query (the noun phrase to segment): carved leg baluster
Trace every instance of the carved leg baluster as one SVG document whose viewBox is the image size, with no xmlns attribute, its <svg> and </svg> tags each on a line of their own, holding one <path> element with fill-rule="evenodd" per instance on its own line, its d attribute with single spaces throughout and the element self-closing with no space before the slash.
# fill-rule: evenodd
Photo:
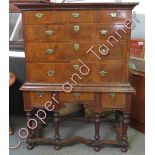
<svg viewBox="0 0 155 155">
<path fill-rule="evenodd" d="M 127 113 L 123 113 L 123 118 L 122 123 L 123 127 L 123 131 L 122 144 L 123 145 L 122 152 L 127 152 L 128 150 L 128 145 L 129 147 L 128 141 L 127 132 L 129 121 L 129 114 Z"/>
<path fill-rule="evenodd" d="M 122 116 L 122 112 L 118 110 L 116 110 L 115 115 L 116 121 L 119 121 L 121 116 Z"/>
<path fill-rule="evenodd" d="M 48 124 L 48 120 L 46 117 L 44 120 L 45 124 L 37 117 L 35 118 L 37 122 L 37 127 L 34 131 L 34 135 L 36 139 L 37 138 L 41 137 L 41 129 L 47 126 Z M 44 118 L 44 114 L 40 114 L 39 116 L 40 118 Z M 36 112 L 40 110 L 40 109 L 36 109 L 38 110 L 34 113 L 38 113 Z"/>
<path fill-rule="evenodd" d="M 101 116 L 100 113 L 95 113 L 95 134 L 94 138 L 95 138 L 93 146 L 94 146 L 94 150 L 97 152 L 100 151 L 101 147 L 99 139 L 100 139 L 99 131 L 100 127 L 101 118 L 99 117 Z"/>
<path fill-rule="evenodd" d="M 122 120 L 122 112 L 120 111 L 116 111 L 115 116 L 116 118 L 115 127 L 117 135 L 116 136 L 116 141 L 117 139 L 120 143 L 121 142 L 123 134 L 122 131 L 122 122 L 121 124 Z"/>
<path fill-rule="evenodd" d="M 35 147 L 34 146 L 32 143 L 33 133 L 32 129 L 31 129 L 27 127 L 29 132 L 29 134 L 27 138 L 27 141 L 26 141 L 28 145 L 27 144 L 27 149 L 31 150 Z M 31 118 L 31 111 L 27 111 L 26 113 L 27 123 Z M 29 125 L 32 126 L 32 122 L 30 122 Z"/>
<path fill-rule="evenodd" d="M 59 127 L 60 118 L 59 117 L 59 112 L 54 112 L 54 120 L 53 118 L 55 132 L 54 138 L 54 142 L 58 144 L 55 145 L 55 149 L 58 150 L 60 149 L 60 140 Z"/>
</svg>

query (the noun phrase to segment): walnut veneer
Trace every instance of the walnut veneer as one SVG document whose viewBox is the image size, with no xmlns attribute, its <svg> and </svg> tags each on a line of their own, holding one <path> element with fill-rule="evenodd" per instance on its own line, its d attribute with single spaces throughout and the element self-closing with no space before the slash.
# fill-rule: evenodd
<svg viewBox="0 0 155 155">
<path fill-rule="evenodd" d="M 24 107 L 28 117 L 31 118 L 31 111 L 34 108 L 44 108 L 44 103 L 47 101 L 52 101 L 52 95 L 55 94 L 56 99 L 59 100 L 59 104 L 55 104 L 54 115 L 55 138 L 50 140 L 48 139 L 34 139 L 37 137 L 29 136 L 27 141 L 29 149 L 33 147 L 36 144 L 53 144 L 57 150 L 62 146 L 70 143 L 81 142 L 93 146 L 96 151 L 99 151 L 103 145 L 108 144 L 118 145 L 122 147 L 124 152 L 126 152 L 128 147 L 127 134 L 128 119 L 130 111 L 130 95 L 135 92 L 135 91 L 128 81 L 128 65 L 129 53 L 130 29 L 127 28 L 124 23 L 126 19 L 132 19 L 132 9 L 138 3 L 111 3 L 67 4 L 35 3 L 37 4 L 24 3 L 16 4 L 23 12 L 23 26 L 24 32 L 26 69 L 27 81 L 21 88 L 24 96 Z M 92 108 L 95 113 L 95 139 L 93 140 L 80 137 L 69 137 L 65 139 L 60 139 L 59 126 L 59 115 L 58 110 L 62 107 L 65 102 L 77 103 L 82 104 L 86 104 Z M 110 140 L 104 140 L 99 137 L 99 128 L 101 120 L 101 116 L 100 113 L 107 110 L 111 110 L 116 111 L 117 118 L 117 122 L 119 122 L 119 133 L 118 131 L 116 141 Z M 63 87 L 66 82 L 72 84 L 74 83 L 72 91 L 69 94 L 64 91 Z M 91 48 L 93 51 L 86 53 Z M 104 43 L 106 46 L 99 47 Z M 69 86 L 65 88 L 69 90 Z M 84 74 L 89 73 L 88 76 Z"/>
</svg>

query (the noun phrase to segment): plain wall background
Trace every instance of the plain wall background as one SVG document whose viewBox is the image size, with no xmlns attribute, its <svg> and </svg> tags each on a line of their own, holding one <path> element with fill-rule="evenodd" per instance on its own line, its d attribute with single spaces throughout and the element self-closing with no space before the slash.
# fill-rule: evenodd
<svg viewBox="0 0 155 155">
<path fill-rule="evenodd" d="M 135 27 L 132 31 L 131 33 L 131 37 L 132 39 L 135 38 L 145 39 L 145 15 L 143 14 L 136 14 L 137 19 L 138 17 L 139 23 L 137 22 L 132 21 L 135 23 Z"/>
</svg>

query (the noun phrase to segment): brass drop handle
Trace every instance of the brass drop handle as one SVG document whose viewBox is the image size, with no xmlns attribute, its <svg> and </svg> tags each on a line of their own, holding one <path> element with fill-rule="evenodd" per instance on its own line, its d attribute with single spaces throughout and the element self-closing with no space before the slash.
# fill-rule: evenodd
<svg viewBox="0 0 155 155">
<path fill-rule="evenodd" d="M 77 70 L 81 67 L 80 66 L 79 64 L 76 64 L 72 66 L 75 68 L 73 69 Z"/>
<path fill-rule="evenodd" d="M 74 25 L 73 28 L 74 32 L 78 32 L 80 30 L 80 26 L 78 25 Z"/>
<path fill-rule="evenodd" d="M 36 95 L 41 98 L 42 97 L 43 97 L 45 93 L 43 92 L 36 92 Z"/>
<path fill-rule="evenodd" d="M 53 77 L 55 75 L 55 71 L 51 70 L 50 69 L 47 73 L 49 77 Z"/>
<path fill-rule="evenodd" d="M 47 51 L 47 54 L 51 55 L 54 51 L 54 50 L 50 48 L 48 49 L 47 49 L 46 53 Z"/>
<path fill-rule="evenodd" d="M 108 31 L 104 29 L 100 31 L 101 36 L 102 35 L 106 35 Z"/>
<path fill-rule="evenodd" d="M 35 18 L 40 19 L 45 15 L 42 13 L 37 13 L 36 15 L 35 13 Z"/>
<path fill-rule="evenodd" d="M 76 51 L 80 49 L 80 44 L 76 43 L 74 44 L 74 48 Z"/>
<path fill-rule="evenodd" d="M 99 48 L 99 52 L 103 55 L 106 55 L 110 52 L 108 50 L 102 49 Z"/>
<path fill-rule="evenodd" d="M 117 17 L 117 13 L 113 12 L 109 15 L 113 18 Z"/>
<path fill-rule="evenodd" d="M 49 30 L 45 31 L 45 32 L 48 36 L 52 36 L 54 32 L 55 31 Z"/>
<path fill-rule="evenodd" d="M 74 93 L 73 94 L 74 97 L 79 97 L 80 95 L 80 93 L 76 92 Z"/>
<path fill-rule="evenodd" d="M 107 73 L 107 72 L 103 70 L 104 71 L 100 71 L 99 74 L 101 77 L 105 77 Z"/>
<path fill-rule="evenodd" d="M 118 95 L 116 93 L 110 93 L 111 98 L 114 98 Z"/>
<path fill-rule="evenodd" d="M 80 17 L 80 13 L 74 13 L 71 15 L 75 18 L 76 18 Z"/>
</svg>

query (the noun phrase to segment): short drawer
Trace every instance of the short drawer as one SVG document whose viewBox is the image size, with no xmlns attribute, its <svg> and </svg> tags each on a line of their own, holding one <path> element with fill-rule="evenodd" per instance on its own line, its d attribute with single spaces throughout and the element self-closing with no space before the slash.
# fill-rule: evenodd
<svg viewBox="0 0 155 155">
<path fill-rule="evenodd" d="M 124 42 L 128 42 L 128 41 L 130 37 L 130 30 L 129 30 L 122 24 L 110 25 L 100 24 L 98 25 L 97 26 L 97 40 L 102 40 L 106 41 L 105 40 L 111 43 L 112 47 L 115 43 Z"/>
<path fill-rule="evenodd" d="M 25 41 L 28 42 L 47 42 L 56 41 L 63 40 L 65 35 L 65 32 L 63 26 L 49 25 L 25 25 Z"/>
<path fill-rule="evenodd" d="M 127 81 L 127 77 L 126 72 L 127 65 L 124 63 L 95 63 L 85 62 L 85 63 L 87 67 L 83 67 L 82 73 L 89 73 L 88 74 L 84 76 L 82 74 L 78 74 L 82 77 L 82 80 L 76 78 L 77 83 L 92 84 L 90 83 L 98 84 L 110 82 L 111 83 L 115 82 L 118 83 Z M 88 68 L 87 70 L 88 67 L 90 71 L 88 72 Z"/>
<path fill-rule="evenodd" d="M 123 24 L 126 19 L 131 19 L 131 10 L 99 10 L 98 13 L 98 19 L 100 23 L 106 23 L 117 24 L 121 24 L 119 23 Z"/>
<path fill-rule="evenodd" d="M 62 93 L 60 93 L 59 96 L 60 101 L 68 102 L 72 102 L 77 101 L 77 102 L 84 101 L 94 101 L 95 99 L 95 94 L 93 93 L 77 92 L 64 93 L 66 92 Z"/>
<path fill-rule="evenodd" d="M 42 106 L 43 107 L 44 106 L 46 102 L 51 101 L 52 101 L 52 94 L 49 92 L 37 91 L 35 92 L 30 92 L 30 98 L 32 106 L 37 107 Z"/>
<path fill-rule="evenodd" d="M 30 82 L 39 82 L 52 83 L 56 82 L 58 83 L 62 83 L 66 82 L 73 72 L 73 66 L 69 63 L 27 63 L 27 80 Z"/>
<path fill-rule="evenodd" d="M 91 23 L 96 22 L 96 11 L 94 10 L 73 10 L 75 11 L 70 10 L 69 12 L 68 10 L 68 20 L 67 18 L 68 23 Z"/>
<path fill-rule="evenodd" d="M 122 93 L 117 93 L 111 92 L 113 93 L 102 93 L 101 98 L 102 102 L 101 104 L 102 108 L 108 109 L 108 108 L 112 109 L 111 108 L 115 109 L 116 108 L 125 108 L 125 99 L 126 95 Z"/>
<path fill-rule="evenodd" d="M 55 82 L 55 64 L 39 63 L 27 63 L 27 80 L 30 82 Z"/>
<path fill-rule="evenodd" d="M 127 71 L 127 64 L 123 63 L 115 63 L 105 64 L 101 63 L 103 64 L 97 65 L 97 72 L 96 74 L 98 75 L 99 83 L 108 82 L 125 82 L 127 81 L 127 77 L 126 73 L 127 75 L 126 69 Z"/>
<path fill-rule="evenodd" d="M 51 24 L 60 23 L 64 23 L 66 22 L 67 12 L 65 11 L 27 11 L 29 12 L 24 12 L 24 23 L 27 24 Z"/>
<path fill-rule="evenodd" d="M 82 48 L 79 43 L 75 42 L 71 43 L 26 43 L 25 46 L 27 58 L 27 61 L 32 62 L 43 62 L 60 61 L 67 61 L 76 60 L 78 59 L 78 55 L 81 48 Z"/>
<path fill-rule="evenodd" d="M 96 41 L 95 43 L 90 43 L 89 50 L 87 50 L 87 53 L 85 57 L 83 57 L 83 60 L 92 61 L 98 61 L 107 62 L 111 61 L 116 62 L 126 62 L 127 55 L 128 51 L 127 47 L 127 43 L 115 43 L 114 42 L 113 47 L 107 42 L 105 41 L 101 42 L 97 41 L 99 42 Z M 90 48 L 91 47 L 93 48 Z"/>
<path fill-rule="evenodd" d="M 117 24 L 119 23 L 123 23 L 126 21 L 124 20 L 131 19 L 131 12 L 132 14 L 131 10 L 106 10 L 105 20 L 109 23 Z"/>
<path fill-rule="evenodd" d="M 74 41 L 72 40 L 81 41 L 92 41 L 96 40 L 97 36 L 96 31 L 96 24 L 82 24 L 76 23 L 78 24 L 74 23 L 76 24 L 71 24 L 66 26 L 65 28 L 66 30 L 66 34 L 64 39 L 67 39 L 69 41 Z"/>
</svg>

